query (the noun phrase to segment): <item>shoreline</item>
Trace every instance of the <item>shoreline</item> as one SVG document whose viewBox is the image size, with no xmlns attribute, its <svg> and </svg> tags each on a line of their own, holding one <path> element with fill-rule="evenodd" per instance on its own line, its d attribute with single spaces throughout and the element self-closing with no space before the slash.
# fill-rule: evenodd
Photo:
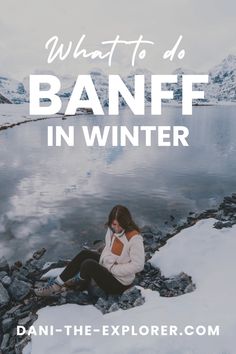
<svg viewBox="0 0 236 354">
<path fill-rule="evenodd" d="M 38 318 L 37 311 L 46 306 L 56 306 L 68 303 L 73 304 L 92 304 L 104 314 L 121 309 L 126 310 L 133 307 L 142 305 L 145 301 L 140 290 L 136 286 L 144 287 L 142 288 L 160 292 L 160 296 L 167 297 L 179 296 L 194 291 L 196 286 L 190 275 L 182 272 L 173 277 L 166 277 L 162 274 L 160 269 L 151 265 L 148 261 L 161 247 L 165 246 L 169 239 L 180 233 L 181 230 L 191 227 L 201 220 L 211 218 L 216 220 L 213 227 L 219 229 L 231 227 L 236 223 L 236 192 L 230 196 L 226 196 L 216 209 L 208 209 L 200 213 L 196 213 L 190 212 L 186 219 L 170 231 L 163 234 L 158 231 L 153 231 L 150 227 L 146 226 L 141 230 L 144 241 L 146 258 L 144 270 L 137 274 L 135 282 L 133 287 L 129 289 L 120 296 L 110 296 L 106 297 L 98 288 L 94 288 L 87 294 L 83 292 L 79 293 L 75 291 L 66 289 L 63 293 L 49 298 L 38 298 L 32 293 L 31 288 L 45 284 L 45 280 L 41 278 L 43 275 L 65 267 L 69 260 L 59 260 L 56 262 L 46 262 L 42 259 L 47 249 L 43 248 L 35 252 L 32 257 L 23 264 L 19 260 L 12 265 L 9 265 L 6 259 L 1 258 L 0 265 L 1 279 L 0 286 L 1 302 L 0 311 L 2 322 L 3 335 L 0 339 L 2 352 L 5 353 L 15 352 L 20 353 L 30 340 L 29 336 L 25 336 L 20 338 L 16 336 L 16 324 L 29 328 Z M 102 247 L 101 241 L 95 241 L 93 246 L 97 249 Z M 91 298 L 91 296 L 95 296 L 96 301 Z"/>
<path fill-rule="evenodd" d="M 73 115 L 66 115 L 63 108 L 63 110 L 51 116 L 47 116 L 43 117 L 41 116 L 37 116 L 34 118 L 28 114 L 28 118 L 25 112 L 22 112 L 22 116 L 17 121 L 9 122 L 1 122 L 1 117 L 8 117 L 9 115 L 5 113 L 0 116 L 0 132 L 23 124 L 34 122 L 42 120 L 46 120 L 56 118 L 64 120 L 73 117 L 75 118 L 81 116 L 97 116 L 90 113 L 92 112 L 89 109 L 86 113 L 86 110 L 83 110 Z M 207 103 L 193 103 L 193 107 L 219 107 L 232 106 L 232 107 L 236 106 L 236 102 L 226 102 L 218 103 L 211 102 Z M 181 108 L 181 103 L 175 102 L 171 103 L 163 102 L 163 108 Z M 23 107 L 30 104 L 26 102 L 27 103 L 15 104 L 0 104 L 3 105 L 13 107 Z M 128 106 L 124 106 L 119 108 L 121 111 L 125 110 Z M 146 103 L 145 108 L 150 108 L 149 103 Z M 64 100 L 63 105 L 65 104 L 66 100 Z"/>
</svg>

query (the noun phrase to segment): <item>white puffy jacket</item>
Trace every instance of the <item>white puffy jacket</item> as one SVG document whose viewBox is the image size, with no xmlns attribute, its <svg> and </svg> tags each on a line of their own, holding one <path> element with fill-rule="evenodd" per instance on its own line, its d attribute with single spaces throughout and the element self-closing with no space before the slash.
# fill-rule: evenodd
<svg viewBox="0 0 236 354">
<path fill-rule="evenodd" d="M 124 285 L 128 285 L 132 283 L 135 277 L 135 273 L 142 271 L 144 267 L 145 257 L 144 247 L 143 242 L 143 238 L 136 230 L 129 232 L 124 233 L 123 235 L 118 237 L 116 234 L 115 235 L 109 227 L 105 237 L 105 246 L 100 257 L 99 264 L 103 265 L 106 268 L 112 273 L 114 277 Z"/>
</svg>

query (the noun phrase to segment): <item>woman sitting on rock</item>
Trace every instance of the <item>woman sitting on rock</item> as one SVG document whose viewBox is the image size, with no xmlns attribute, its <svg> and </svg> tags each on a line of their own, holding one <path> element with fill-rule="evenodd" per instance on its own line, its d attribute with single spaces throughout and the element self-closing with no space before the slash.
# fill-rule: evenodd
<svg viewBox="0 0 236 354">
<path fill-rule="evenodd" d="M 108 227 L 105 238 L 105 246 L 100 256 L 97 251 L 83 250 L 73 258 L 60 275 L 44 287 L 35 289 L 36 296 L 48 296 L 53 295 L 62 291 L 63 286 L 76 286 L 77 290 L 86 290 L 93 279 L 98 287 L 108 294 L 120 294 L 132 285 L 136 273 L 142 271 L 144 267 L 145 255 L 143 243 L 143 239 L 140 233 L 139 227 L 134 222 L 128 209 L 121 205 L 117 205 L 111 211 L 106 226 Z"/>
</svg>

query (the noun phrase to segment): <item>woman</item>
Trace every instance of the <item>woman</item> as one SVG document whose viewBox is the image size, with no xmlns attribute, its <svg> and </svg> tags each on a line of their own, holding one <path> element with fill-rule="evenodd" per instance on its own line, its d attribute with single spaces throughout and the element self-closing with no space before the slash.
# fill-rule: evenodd
<svg viewBox="0 0 236 354">
<path fill-rule="evenodd" d="M 134 222 L 128 209 L 121 205 L 117 205 L 111 211 L 106 226 L 108 227 L 105 238 L 105 246 L 101 254 L 95 251 L 85 250 L 76 255 L 59 276 L 52 282 L 43 287 L 34 290 L 37 296 L 49 296 L 60 292 L 63 286 L 76 285 L 81 290 L 86 290 L 93 278 L 98 286 L 108 294 L 120 294 L 125 290 L 131 286 L 135 278 L 135 274 L 143 270 L 145 259 L 145 255 L 143 243 L 143 239 L 140 233 L 139 227 Z"/>
</svg>

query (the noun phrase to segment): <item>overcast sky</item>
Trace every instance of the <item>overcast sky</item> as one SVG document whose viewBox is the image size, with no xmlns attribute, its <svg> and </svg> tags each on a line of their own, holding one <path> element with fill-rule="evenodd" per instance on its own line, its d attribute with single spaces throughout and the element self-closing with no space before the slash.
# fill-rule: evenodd
<svg viewBox="0 0 236 354">
<path fill-rule="evenodd" d="M 157 74 L 162 73 L 170 73 L 177 67 L 189 68 L 199 72 L 207 73 L 208 69 L 218 63 L 229 54 L 236 54 L 236 2 L 232 0 L 221 1 L 217 0 L 160 0 L 121 0 L 117 1 L 105 0 L 79 0 L 35 1 L 31 0 L 17 1 L 8 0 L 1 3 L 0 22 L 0 74 L 6 74 L 19 79 L 32 73 L 36 70 L 51 70 L 59 74 L 71 74 L 75 75 L 85 73 L 93 67 L 98 67 L 107 70 L 107 62 L 95 61 L 81 58 L 75 59 L 68 59 L 63 62 L 57 60 L 51 64 L 47 64 L 48 53 L 45 48 L 45 44 L 51 36 L 56 35 L 66 44 L 71 39 L 75 45 L 82 35 L 87 35 L 83 44 L 87 50 L 106 49 L 101 45 L 101 41 L 114 39 L 118 33 L 124 40 L 137 40 L 141 33 L 145 39 L 156 43 L 152 48 L 148 49 L 146 58 L 138 63 L 140 67 L 146 68 Z M 123 46 L 114 54 L 111 72 L 124 74 L 132 70 L 130 63 L 131 51 Z M 176 59 L 171 62 L 162 59 L 163 52 L 174 45 L 179 35 L 183 35 L 180 49 L 184 48 L 186 52 L 185 58 L 181 60 Z"/>
</svg>

